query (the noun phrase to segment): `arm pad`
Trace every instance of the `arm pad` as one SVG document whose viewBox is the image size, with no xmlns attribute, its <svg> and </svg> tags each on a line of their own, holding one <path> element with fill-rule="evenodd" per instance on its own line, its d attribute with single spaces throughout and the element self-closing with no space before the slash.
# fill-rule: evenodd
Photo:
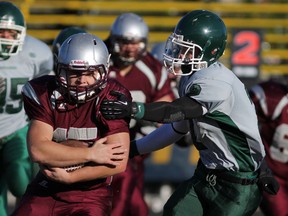
<svg viewBox="0 0 288 216">
<path fill-rule="evenodd" d="M 179 121 L 181 120 L 194 118 L 203 115 L 203 107 L 195 100 L 187 96 L 185 96 L 175 100 L 172 102 L 155 102 L 147 104 L 144 105 L 145 112 L 143 118 L 145 120 L 164 123 L 169 123 Z"/>
<path fill-rule="evenodd" d="M 136 143 L 137 149 L 140 154 L 144 154 L 152 152 L 163 148 L 167 146 L 172 144 L 177 141 L 189 131 L 189 125 L 188 121 L 183 121 L 179 122 L 176 122 L 172 124 L 165 124 L 158 128 L 148 135 L 140 139 L 136 140 Z"/>
</svg>

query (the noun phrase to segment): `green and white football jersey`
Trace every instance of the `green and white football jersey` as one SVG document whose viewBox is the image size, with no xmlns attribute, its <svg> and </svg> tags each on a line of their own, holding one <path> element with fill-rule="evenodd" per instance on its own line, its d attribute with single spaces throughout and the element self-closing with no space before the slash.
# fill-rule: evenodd
<svg viewBox="0 0 288 216">
<path fill-rule="evenodd" d="M 183 76 L 180 81 L 179 88 L 179 96 L 187 95 L 200 103 L 205 111 L 207 111 L 205 115 L 190 121 L 192 133 L 194 134 L 194 144 L 200 152 L 201 160 L 207 168 L 214 169 L 227 169 L 233 171 L 254 171 L 258 168 L 265 155 L 264 149 L 259 132 L 257 118 L 254 106 L 250 100 L 244 85 L 236 76 L 233 72 L 226 68 L 223 64 L 216 62 L 209 67 L 195 73 L 191 76 Z"/>
<path fill-rule="evenodd" d="M 18 54 L 19 55 L 12 56 L 8 59 L 4 60 L 0 58 L 0 77 L 5 80 L 5 86 L 4 91 L 0 93 L 0 139 L 11 134 L 27 125 L 27 118 L 24 110 L 22 101 L 21 90 L 24 84 L 29 80 L 33 78 L 48 74 L 52 71 L 52 67 L 53 63 L 52 53 L 48 45 L 41 41 L 29 36 L 26 36 L 23 48 Z"/>
</svg>

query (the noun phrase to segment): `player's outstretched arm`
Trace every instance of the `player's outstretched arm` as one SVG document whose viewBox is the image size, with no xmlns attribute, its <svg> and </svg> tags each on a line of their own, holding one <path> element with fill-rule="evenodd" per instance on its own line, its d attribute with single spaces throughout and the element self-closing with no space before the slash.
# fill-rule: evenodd
<svg viewBox="0 0 288 216">
<path fill-rule="evenodd" d="M 137 102 L 129 102 L 125 96 L 125 95 L 119 92 L 114 92 L 109 93 L 114 95 L 118 98 L 115 100 L 103 100 L 100 107 L 101 112 L 103 116 L 107 119 L 119 119 L 129 117 L 162 123 L 169 123 L 186 119 L 189 119 L 201 116 L 206 112 L 205 108 L 200 105 L 197 101 L 192 98 L 188 96 L 181 97 L 171 102 L 160 101 L 146 104 Z"/>
<path fill-rule="evenodd" d="M 131 142 L 130 152 L 129 153 L 129 157 L 131 158 L 137 155 L 140 155 L 153 152 L 161 149 L 165 147 L 174 143 L 184 136 L 189 130 L 189 123 L 186 119 L 182 121 L 176 122 L 169 124 L 165 124 L 155 130 L 151 133 L 147 135 L 140 139 Z"/>
</svg>

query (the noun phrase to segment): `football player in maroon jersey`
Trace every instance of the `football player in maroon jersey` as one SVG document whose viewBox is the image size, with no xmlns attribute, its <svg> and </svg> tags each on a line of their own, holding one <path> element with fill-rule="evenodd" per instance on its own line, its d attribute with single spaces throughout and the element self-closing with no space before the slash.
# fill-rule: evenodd
<svg viewBox="0 0 288 216">
<path fill-rule="evenodd" d="M 261 135 L 266 152 L 265 160 L 272 171 L 280 186 L 277 195 L 271 195 L 267 193 L 263 193 L 263 200 L 260 206 L 261 209 L 265 215 L 274 216 L 288 216 L 288 207 L 287 203 L 288 197 L 288 182 L 287 178 L 288 170 L 288 101 L 288 90 L 286 86 L 270 79 L 269 81 L 263 82 L 256 85 L 251 88 L 250 93 L 252 99 L 255 105 L 258 117 Z"/>
<path fill-rule="evenodd" d="M 22 91 L 26 113 L 31 120 L 27 141 L 30 157 L 41 166 L 41 170 L 33 181 L 28 187 L 24 196 L 13 215 L 50 215 L 85 215 L 102 216 L 110 215 L 112 204 L 111 176 L 124 171 L 128 160 L 129 142 L 129 119 L 105 120 L 99 111 L 100 102 L 105 98 L 110 98 L 108 92 L 112 89 L 123 93 L 131 99 L 130 92 L 116 81 L 107 78 L 107 74 L 109 62 L 109 52 L 103 41 L 96 36 L 86 33 L 79 33 L 71 36 L 65 40 L 60 49 L 57 61 L 56 76 L 46 76 L 30 81 L 24 86 Z M 76 141 L 79 147 L 72 147 Z"/>
<path fill-rule="evenodd" d="M 133 100 L 149 103 L 155 101 L 171 101 L 175 98 L 171 86 L 166 70 L 159 61 L 152 56 L 147 50 L 148 26 L 141 17 L 133 13 L 124 13 L 116 18 L 111 28 L 110 34 L 106 42 L 111 54 L 111 65 L 109 69 L 109 76 L 117 79 L 123 85 L 130 90 Z M 144 160 L 148 155 L 133 158 L 129 160 L 126 172 L 116 175 L 113 180 L 114 201 L 113 204 L 112 216 L 128 215 L 147 216 L 148 212 L 148 208 L 144 199 Z M 130 137 L 132 141 L 137 136 L 142 136 L 147 134 L 156 128 L 157 124 L 144 121 L 136 121 L 134 118 L 130 123 Z"/>
</svg>

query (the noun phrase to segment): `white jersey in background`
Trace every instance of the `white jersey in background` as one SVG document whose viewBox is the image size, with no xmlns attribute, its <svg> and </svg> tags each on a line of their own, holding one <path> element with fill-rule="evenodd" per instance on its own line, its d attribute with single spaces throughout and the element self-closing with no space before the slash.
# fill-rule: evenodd
<svg viewBox="0 0 288 216">
<path fill-rule="evenodd" d="M 53 63 L 52 53 L 48 45 L 41 41 L 30 36 L 26 36 L 23 48 L 18 54 L 9 58 L 10 59 L 2 60 L 0 57 L 0 78 L 5 80 L 6 85 L 3 92 L 0 93 L 0 139 L 11 134 L 27 125 L 27 119 L 24 110 L 21 94 L 21 90 L 24 84 L 29 80 L 33 78 L 48 74 L 52 71 L 52 67 Z"/>
</svg>

